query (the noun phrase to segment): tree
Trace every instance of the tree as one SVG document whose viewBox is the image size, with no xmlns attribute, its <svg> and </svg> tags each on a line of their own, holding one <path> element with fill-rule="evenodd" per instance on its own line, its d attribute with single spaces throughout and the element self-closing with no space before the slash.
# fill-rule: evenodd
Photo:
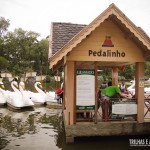
<svg viewBox="0 0 150 150">
<path fill-rule="evenodd" d="M 119 76 L 122 76 L 126 78 L 124 79 L 130 79 L 130 80 L 134 78 L 135 74 L 135 65 L 127 65 L 124 70 L 125 71 L 119 72 Z"/>
<path fill-rule="evenodd" d="M 0 17 L 0 37 L 2 37 L 7 30 L 10 24 L 8 18 L 7 21 L 4 17 Z"/>
<path fill-rule="evenodd" d="M 0 57 L 0 70 L 5 70 L 9 65 L 8 60 L 1 56 Z"/>
<path fill-rule="evenodd" d="M 33 67 L 33 62 L 35 62 L 35 56 L 34 56 L 36 53 L 36 49 L 38 49 L 38 42 L 37 38 L 39 35 L 40 34 L 31 31 L 29 32 L 24 30 L 20 28 L 19 29 L 15 29 L 14 32 L 7 32 L 6 36 L 4 37 L 5 39 L 5 50 L 3 56 L 4 54 L 5 58 L 9 60 L 9 65 L 10 63 L 9 70 L 12 72 L 16 72 L 17 74 L 21 74 L 27 71 L 28 69 Z"/>
<path fill-rule="evenodd" d="M 148 78 L 150 78 L 150 61 L 147 60 L 145 64 L 145 76 Z"/>
<path fill-rule="evenodd" d="M 28 31 L 24 30 L 21 28 L 16 29 L 12 32 L 7 32 L 7 30 L 10 24 L 8 19 L 7 21 L 4 17 L 0 17 L 0 53 L 1 59 L 0 61 L 1 65 L 1 69 L 7 68 L 8 70 L 9 71 L 17 75 L 24 73 L 30 69 L 39 73 L 46 74 L 49 69 L 48 66 L 49 66 L 48 61 L 48 52 L 49 44 L 48 39 L 43 39 L 39 41 L 38 42 L 38 37 L 41 36 L 37 33 L 32 31 Z"/>
<path fill-rule="evenodd" d="M 47 70 L 49 70 L 48 67 L 49 63 L 48 65 L 48 56 L 49 42 L 47 39 L 42 39 L 39 43 L 38 53 L 38 57 L 40 60 L 39 64 L 40 62 L 40 73 L 43 74 L 47 74 Z"/>
<path fill-rule="evenodd" d="M 18 75 L 28 71 L 28 70 L 32 68 L 32 70 L 33 70 L 40 74 L 47 74 L 49 64 L 48 63 L 48 53 L 49 43 L 47 39 L 43 39 L 40 41 L 38 41 L 38 38 L 39 34 L 31 31 L 26 31 L 20 28 L 16 29 L 15 28 L 14 32 L 7 32 L 7 33 L 4 38 L 5 43 L 3 55 L 8 61 L 9 59 L 9 65 L 8 70 L 13 73 Z"/>
<path fill-rule="evenodd" d="M 4 51 L 4 35 L 8 28 L 10 24 L 9 25 L 9 20 L 6 20 L 4 17 L 0 17 L 0 56 L 3 56 L 4 57 L 3 53 Z"/>
</svg>

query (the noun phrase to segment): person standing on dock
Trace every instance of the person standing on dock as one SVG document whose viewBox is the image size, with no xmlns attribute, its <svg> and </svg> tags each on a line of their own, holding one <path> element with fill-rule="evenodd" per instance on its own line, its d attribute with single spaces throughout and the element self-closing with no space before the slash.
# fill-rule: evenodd
<svg viewBox="0 0 150 150">
<path fill-rule="evenodd" d="M 111 99 L 118 100 L 119 100 L 120 96 L 122 98 L 126 98 L 128 97 L 121 92 L 119 87 L 117 86 L 110 86 L 106 87 L 107 88 L 101 90 L 101 97 L 102 105 L 103 119 L 106 115 L 105 114 L 107 110 L 107 115 L 110 116 L 112 111 L 112 104 Z"/>
<path fill-rule="evenodd" d="M 110 86 L 106 87 L 106 88 L 101 90 L 101 94 L 102 98 L 104 98 L 108 100 L 111 98 L 117 98 L 121 97 L 124 98 L 125 97 L 121 92 L 120 88 L 117 86 Z"/>
<path fill-rule="evenodd" d="M 100 87 L 100 89 L 104 89 L 108 86 L 105 80 L 104 80 Z"/>
<path fill-rule="evenodd" d="M 108 86 L 112 86 L 112 78 L 109 78 L 108 82 Z"/>
<path fill-rule="evenodd" d="M 124 81 L 122 81 L 122 82 L 119 86 L 122 93 L 125 93 L 127 90 L 127 88 Z"/>
</svg>

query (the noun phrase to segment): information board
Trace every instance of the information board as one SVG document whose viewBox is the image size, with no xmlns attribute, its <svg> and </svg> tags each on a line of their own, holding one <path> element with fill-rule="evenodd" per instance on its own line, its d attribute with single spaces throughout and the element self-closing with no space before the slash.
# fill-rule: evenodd
<svg viewBox="0 0 150 150">
<path fill-rule="evenodd" d="M 91 110 L 95 109 L 95 70 L 91 69 L 79 69 L 81 70 L 77 70 L 76 75 L 76 109 L 79 110 Z"/>
</svg>

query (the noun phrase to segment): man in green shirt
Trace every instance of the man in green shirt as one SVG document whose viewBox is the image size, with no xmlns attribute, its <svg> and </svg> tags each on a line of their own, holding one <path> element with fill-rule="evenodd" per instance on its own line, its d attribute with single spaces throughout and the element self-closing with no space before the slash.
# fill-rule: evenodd
<svg viewBox="0 0 150 150">
<path fill-rule="evenodd" d="M 106 88 L 101 90 L 101 96 L 107 99 L 111 98 L 115 98 L 124 97 L 124 96 L 121 92 L 119 87 L 117 86 L 110 86 L 106 87 Z"/>
<path fill-rule="evenodd" d="M 101 90 L 101 100 L 107 100 L 107 107 L 104 103 L 104 106 L 102 102 L 102 105 L 103 119 L 108 115 L 109 117 L 111 115 L 112 109 L 112 105 L 111 101 L 108 101 L 112 98 L 116 98 L 116 99 L 120 97 L 125 97 L 121 92 L 119 87 L 117 86 L 110 86 L 106 87 L 106 88 Z M 105 116 L 106 111 L 107 109 L 107 115 L 106 114 Z"/>
</svg>

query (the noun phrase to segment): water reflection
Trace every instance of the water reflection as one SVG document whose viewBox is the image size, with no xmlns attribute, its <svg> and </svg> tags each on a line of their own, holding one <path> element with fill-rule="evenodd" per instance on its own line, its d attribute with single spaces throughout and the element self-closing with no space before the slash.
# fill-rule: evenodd
<svg viewBox="0 0 150 150">
<path fill-rule="evenodd" d="M 150 147 L 131 147 L 129 143 L 129 139 L 131 138 L 136 139 L 149 139 L 149 136 L 116 137 L 97 137 L 75 138 L 75 143 L 70 145 L 66 145 L 65 142 L 65 135 L 63 123 L 62 118 L 62 111 L 60 110 L 54 109 L 50 109 L 46 107 L 37 107 L 34 111 L 30 111 L 16 112 L 11 111 L 6 108 L 0 108 L 0 149 L 5 150 L 43 150 L 60 150 L 58 149 L 67 150 L 84 150 L 82 149 L 89 150 L 125 150 L 144 150 Z"/>
<path fill-rule="evenodd" d="M 38 149 L 38 145 L 41 145 L 45 143 L 46 145 L 50 145 L 51 142 L 52 144 L 54 149 L 58 149 L 62 147 L 62 137 L 59 136 L 63 135 L 63 132 L 62 119 L 61 110 L 54 110 L 45 107 L 41 108 L 36 108 L 35 111 L 14 112 L 10 112 L 7 108 L 0 108 L 0 149 L 6 148 L 7 149 L 17 149 L 17 148 L 29 146 L 29 148 L 34 146 L 28 145 L 25 145 L 31 143 L 32 145 L 32 142 L 28 142 L 27 138 L 30 136 L 30 138 L 36 141 L 35 149 Z M 27 142 L 28 143 L 25 144 L 23 140 Z M 44 141 L 43 142 L 43 143 L 40 142 Z M 46 134 L 47 136 L 44 135 Z M 47 147 L 49 146 L 44 146 Z"/>
<path fill-rule="evenodd" d="M 53 131 L 59 134 L 55 134 L 54 137 L 56 145 L 57 146 L 60 148 L 62 148 L 62 142 L 64 138 L 64 128 L 63 124 L 62 115 L 60 114 L 56 116 L 58 117 L 54 116 L 50 116 L 46 114 L 45 114 L 39 118 L 39 122 L 43 124 L 48 124 L 52 126 L 53 126 Z M 43 128 L 52 129 L 49 127 L 41 127 Z"/>
</svg>

